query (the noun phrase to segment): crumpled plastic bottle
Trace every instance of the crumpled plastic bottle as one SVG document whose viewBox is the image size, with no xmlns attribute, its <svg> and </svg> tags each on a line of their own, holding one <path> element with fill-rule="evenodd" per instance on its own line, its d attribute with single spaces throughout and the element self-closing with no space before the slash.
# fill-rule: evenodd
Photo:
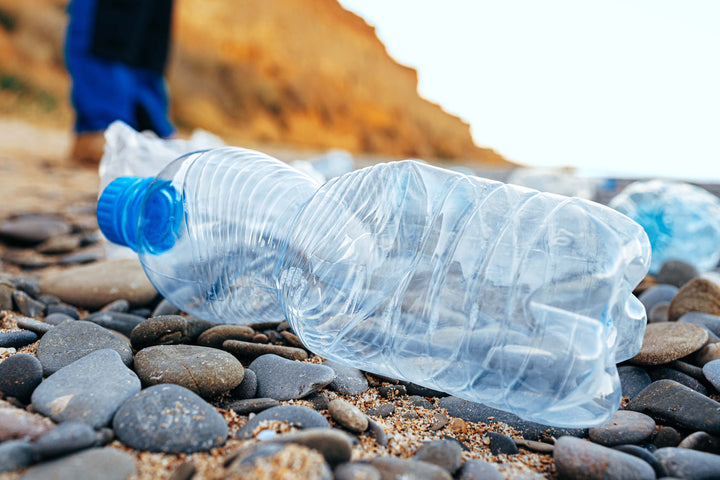
<svg viewBox="0 0 720 480">
<path fill-rule="evenodd" d="M 703 188 L 683 182 L 663 180 L 633 182 L 610 201 L 609 205 L 639 223 L 645 230 L 652 246 L 652 258 L 650 273 L 657 273 L 666 260 L 681 260 L 691 264 L 701 271 L 712 270 L 720 259 L 720 199 Z"/>
<path fill-rule="evenodd" d="M 620 405 L 620 387 L 615 362 L 630 358 L 639 350 L 645 328 L 645 310 L 631 291 L 648 271 L 650 246 L 641 226 L 610 208 L 576 198 L 568 198 L 464 175 L 413 161 L 393 162 L 347 173 L 319 187 L 312 179 L 263 154 L 244 149 L 225 148 L 190 154 L 176 161 L 154 179 L 122 178 L 109 185 L 98 203 L 98 222 L 108 238 L 135 247 L 150 280 L 167 299 L 188 313 L 221 322 L 263 321 L 283 315 L 304 344 L 318 355 L 371 372 L 402 379 L 515 413 L 524 418 L 551 425 L 586 426 L 605 422 Z"/>
</svg>

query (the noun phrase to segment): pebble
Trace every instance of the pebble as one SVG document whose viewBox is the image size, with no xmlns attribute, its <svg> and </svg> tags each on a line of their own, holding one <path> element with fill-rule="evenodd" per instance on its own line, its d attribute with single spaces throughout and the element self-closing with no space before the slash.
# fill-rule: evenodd
<svg viewBox="0 0 720 480">
<path fill-rule="evenodd" d="M 688 323 L 667 322 L 647 325 L 642 346 L 640 352 L 630 360 L 634 363 L 644 365 L 659 365 L 667 363 L 695 352 L 704 346 L 708 339 L 708 333 L 701 327 Z"/>
<path fill-rule="evenodd" d="M 720 454 L 720 438 L 710 435 L 706 432 L 698 431 L 700 432 L 695 432 L 689 435 L 685 438 L 677 445 L 679 448 L 683 448 L 707 452 L 707 453 Z"/>
<path fill-rule="evenodd" d="M 386 417 L 391 415 L 395 412 L 396 408 L 394 404 L 389 403 L 385 404 L 381 404 L 373 408 L 368 409 L 365 413 L 368 415 L 380 417 Z"/>
<path fill-rule="evenodd" d="M 656 281 L 660 284 L 668 284 L 680 288 L 694 278 L 699 277 L 700 274 L 696 267 L 686 262 L 679 260 L 668 260 L 664 262 L 656 276 Z"/>
<path fill-rule="evenodd" d="M 58 264 L 62 265 L 85 264 L 98 261 L 104 258 L 105 254 L 103 249 L 95 246 L 87 248 L 63 256 L 58 262 Z"/>
<path fill-rule="evenodd" d="M 50 331 L 54 326 L 38 320 L 32 318 L 16 316 L 15 320 L 18 327 L 19 328 L 32 331 L 41 336 Z"/>
<path fill-rule="evenodd" d="M 647 314 L 648 323 L 658 323 L 665 322 L 669 321 L 668 316 L 669 302 L 659 302 L 650 309 Z"/>
<path fill-rule="evenodd" d="M 652 467 L 657 477 L 663 477 L 667 474 L 664 469 L 657 459 L 648 449 L 635 445 L 628 445 L 620 445 L 613 447 L 614 449 L 634 456 L 643 460 Z"/>
<path fill-rule="evenodd" d="M 242 453 L 230 464 L 223 478 L 234 479 L 259 479 L 282 478 L 323 480 L 331 480 L 333 476 L 328 465 L 319 453 L 300 445 L 292 444 L 262 443 L 244 448 Z M 271 475 L 275 472 L 282 472 L 286 475 Z"/>
<path fill-rule="evenodd" d="M 38 335 L 34 332 L 27 330 L 20 330 L 18 331 L 14 331 L 0 332 L 0 347 L 5 348 L 20 348 L 35 342 L 38 339 Z"/>
<path fill-rule="evenodd" d="M 335 399 L 329 402 L 328 410 L 332 418 L 340 425 L 351 431 L 359 433 L 364 432 L 368 426 L 368 418 L 358 408 L 346 400 L 340 399 Z"/>
<path fill-rule="evenodd" d="M 268 420 L 283 421 L 298 428 L 304 429 L 315 428 L 330 428 L 329 423 L 323 415 L 312 409 L 297 405 L 281 405 L 263 411 L 253 417 L 244 425 L 240 429 L 237 434 L 237 438 L 245 439 L 252 438 L 252 431 L 261 423 Z"/>
<path fill-rule="evenodd" d="M 24 354 L 17 354 L 5 359 L 0 364 L 0 391 L 6 396 L 15 397 L 21 400 L 25 400 L 29 398 L 37 386 L 41 383 L 43 375 L 43 369 L 41 364 L 34 355 Z"/>
<path fill-rule="evenodd" d="M 111 311 L 93 313 L 83 318 L 83 321 L 95 323 L 96 324 L 107 329 L 116 331 L 121 333 L 127 337 L 130 337 L 132 330 L 146 320 L 146 318 L 127 313 Z"/>
<path fill-rule="evenodd" d="M 711 434 L 720 434 L 720 403 L 713 400 L 683 385 L 671 380 L 658 380 L 650 385 L 629 402 L 626 409 L 641 412 L 646 412 L 653 416 L 658 417 L 681 426 L 687 429 L 705 431 Z"/>
<path fill-rule="evenodd" d="M 368 428 L 367 430 L 375 440 L 378 445 L 383 446 L 387 446 L 388 442 L 387 435 L 383 426 L 373 420 L 368 418 Z"/>
<path fill-rule="evenodd" d="M 463 464 L 458 473 L 457 480 L 503 480 L 504 478 L 493 464 L 477 459 L 469 459 Z"/>
<path fill-rule="evenodd" d="M 535 441 L 523 439 L 517 439 L 513 439 L 513 440 L 518 448 L 524 448 L 531 451 L 544 454 L 552 454 L 554 450 L 554 446 L 544 442 Z"/>
<path fill-rule="evenodd" d="M 147 278 L 137 258 L 126 258 L 122 259 L 98 261 L 88 265 L 76 266 L 47 275 L 41 280 L 40 284 L 42 292 L 54 295 L 67 303 L 91 310 L 96 310 L 117 299 L 126 299 L 132 305 L 145 305 L 154 299 L 157 294 L 155 289 Z"/>
<path fill-rule="evenodd" d="M 407 395 L 407 391 L 405 385 L 384 385 L 377 388 L 379 396 L 383 398 L 389 399 L 393 399 Z"/>
<path fill-rule="evenodd" d="M 720 316 L 701 312 L 690 312 L 679 317 L 677 321 L 681 323 L 689 323 L 702 326 L 714 334 L 720 337 Z"/>
<path fill-rule="evenodd" d="M 587 429 L 577 429 L 553 427 L 521 419 L 514 414 L 490 407 L 483 404 L 469 401 L 452 396 L 439 399 L 438 407 L 447 409 L 448 414 L 466 421 L 488 423 L 493 421 L 506 423 L 522 433 L 524 438 L 531 440 L 538 440 L 545 437 L 575 436 L 582 437 L 587 433 Z"/>
<path fill-rule="evenodd" d="M 192 460 L 187 460 L 174 469 L 171 473 L 167 480 L 191 480 L 195 475 L 197 471 L 195 465 Z"/>
<path fill-rule="evenodd" d="M 707 363 L 703 366 L 703 372 L 708 381 L 711 383 L 716 390 L 720 391 L 720 359 L 714 360 Z"/>
<path fill-rule="evenodd" d="M 54 258 L 41 254 L 33 250 L 9 250 L 2 256 L 2 260 L 27 270 L 38 269 L 44 268 L 52 265 L 57 262 Z"/>
<path fill-rule="evenodd" d="M 12 294 L 13 301 L 16 308 L 21 314 L 30 317 L 38 317 L 45 314 L 47 306 L 43 303 L 34 299 L 24 291 L 20 290 L 15 290 Z"/>
<path fill-rule="evenodd" d="M 701 367 L 691 364 L 681 360 L 676 360 L 667 366 L 671 368 L 681 372 L 701 382 L 706 380 Z M 698 351 L 696 354 L 700 352 Z"/>
<path fill-rule="evenodd" d="M 57 236 L 51 237 L 35 248 L 37 252 L 45 254 L 65 254 L 73 251 L 81 246 L 81 237 L 78 235 L 61 235 Z"/>
<path fill-rule="evenodd" d="M 701 312 L 714 315 L 720 315 L 720 286 L 709 280 L 702 278 L 694 278 L 683 286 L 674 297 L 670 304 L 668 315 L 670 322 L 673 322 L 689 312 Z"/>
<path fill-rule="evenodd" d="M 34 440 L 38 438 L 46 432 L 54 427 L 54 423 L 42 416 L 31 413 L 16 407 L 4 401 L 0 400 L 0 443 L 11 440 Z"/>
<path fill-rule="evenodd" d="M 658 448 L 671 447 L 675 447 L 680 443 L 682 438 L 679 432 L 673 428 L 668 426 L 661 426 L 656 432 L 652 440 L 653 445 Z"/>
<path fill-rule="evenodd" d="M 720 343 L 714 343 L 707 345 L 696 354 L 696 361 L 699 366 L 702 367 L 706 364 L 714 360 L 720 360 Z"/>
<path fill-rule="evenodd" d="M 292 361 L 272 354 L 268 354 L 259 357 L 250 364 L 249 368 L 254 371 L 257 377 L 257 395 L 261 397 L 267 397 L 282 401 L 302 398 L 326 386 L 334 379 L 335 373 L 332 368 L 326 366 Z"/>
<path fill-rule="evenodd" d="M 420 461 L 395 457 L 376 457 L 369 460 L 369 463 L 379 471 L 383 480 L 402 480 L 407 478 L 411 478 L 415 480 L 452 480 L 451 476 L 445 469 L 427 462 Z"/>
<path fill-rule="evenodd" d="M 707 389 L 704 385 L 694 378 L 686 374 L 674 369 L 665 367 L 658 368 L 650 369 L 649 373 L 653 381 L 664 379 L 672 380 L 682 384 L 702 394 L 707 395 Z"/>
<path fill-rule="evenodd" d="M 5 442 L 0 444 L 0 473 L 9 472 L 27 467 L 31 465 L 35 462 L 35 454 L 31 443 L 24 440 L 14 440 Z"/>
<path fill-rule="evenodd" d="M 641 367 L 627 365 L 618 367 L 618 372 L 622 390 L 622 395 L 629 398 L 632 398 L 645 388 L 652 383 L 649 374 Z"/>
<path fill-rule="evenodd" d="M 50 325 L 56 326 L 67 321 L 75 321 L 76 319 L 64 313 L 51 313 L 44 318 L 44 322 Z"/>
<path fill-rule="evenodd" d="M 449 419 L 446 415 L 436 412 L 431 415 L 432 423 L 429 428 L 430 431 L 437 431 L 441 429 L 448 424 Z"/>
<path fill-rule="evenodd" d="M 113 418 L 113 428 L 119 440 L 131 448 L 153 452 L 174 453 L 191 453 L 208 450 L 223 445 L 228 435 L 227 423 L 216 409 L 190 390 L 177 385 L 166 384 L 152 386 L 134 395 L 124 402 Z"/>
<path fill-rule="evenodd" d="M 343 395 L 357 395 L 366 392 L 369 388 L 367 379 L 363 373 L 357 368 L 347 366 L 331 360 L 327 360 L 322 364 L 333 369 L 336 375 L 334 380 L 329 384 L 328 388 Z"/>
<path fill-rule="evenodd" d="M 559 479 L 614 480 L 653 480 L 657 477 L 652 467 L 644 461 L 631 455 L 584 440 L 572 437 L 565 436 L 556 440 L 553 456 Z"/>
<path fill-rule="evenodd" d="M 217 348 L 222 348 L 223 342 L 227 340 L 233 340 L 248 341 L 252 339 L 256 333 L 251 327 L 244 325 L 218 325 L 206 330 L 198 337 L 197 341 L 199 345 Z"/>
<path fill-rule="evenodd" d="M 493 455 L 504 454 L 513 455 L 519 453 L 519 451 L 513 439 L 508 436 L 501 433 L 489 431 L 486 434 L 490 441 L 489 446 L 490 450 Z"/>
<path fill-rule="evenodd" d="M 326 394 L 322 391 L 318 391 L 310 394 L 303 399 L 310 403 L 315 410 L 322 411 L 328 409 L 329 401 Z"/>
<path fill-rule="evenodd" d="M 348 434 L 338 429 L 326 428 L 310 428 L 297 432 L 279 435 L 272 438 L 269 442 L 282 444 L 291 443 L 301 445 L 317 451 L 321 453 L 327 463 L 331 466 L 335 466 L 350 461 L 352 454 L 352 441 Z"/>
<path fill-rule="evenodd" d="M 646 290 L 638 296 L 638 298 L 645 308 L 647 312 L 650 312 L 654 306 L 660 303 L 667 302 L 669 303 L 678 291 L 679 287 L 668 284 L 658 284 Z"/>
<path fill-rule="evenodd" d="M 354 463 L 346 463 L 338 466 L 334 471 L 334 480 L 381 480 L 380 474 L 376 468 L 366 463 L 352 462 Z"/>
<path fill-rule="evenodd" d="M 0 279 L 0 311 L 7 310 L 13 310 L 13 305 L 12 294 L 15 290 L 14 286 L 8 282 Z"/>
<path fill-rule="evenodd" d="M 62 323 L 43 336 L 38 344 L 36 355 L 42 364 L 46 376 L 54 373 L 66 366 L 90 353 L 103 349 L 111 349 L 117 352 L 124 363 L 129 366 L 132 361 L 132 352 L 128 344 L 106 329 L 91 322 L 79 321 Z"/>
<path fill-rule="evenodd" d="M 410 395 L 405 398 L 405 402 L 412 406 L 419 407 L 425 409 L 432 409 L 433 407 L 432 403 L 424 397 L 417 395 Z"/>
<path fill-rule="evenodd" d="M 125 400 L 140 390 L 141 386 L 140 381 L 134 372 L 127 368 L 115 350 L 103 349 L 91 353 L 52 374 L 36 388 L 32 395 L 32 403 L 39 412 L 58 422 L 75 421 L 86 423 L 94 428 L 104 427 L 110 423 L 115 413 Z"/>
<path fill-rule="evenodd" d="M 166 299 L 164 297 L 153 310 L 151 313 L 151 317 L 170 315 L 177 315 L 181 313 L 180 309 L 175 306 Z"/>
<path fill-rule="evenodd" d="M 304 360 L 308 358 L 308 354 L 306 350 L 294 347 L 291 347 L 261 343 L 248 342 L 236 340 L 225 340 L 222 345 L 222 348 L 243 359 L 254 359 L 264 355 L 271 354 L 291 360 Z M 329 367 L 324 367 L 330 369 Z"/>
<path fill-rule="evenodd" d="M 251 399 L 237 400 L 229 403 L 224 406 L 225 409 L 234 411 L 236 413 L 242 415 L 247 415 L 251 413 L 255 413 L 260 412 L 269 408 L 272 408 L 280 405 L 279 401 L 269 398 L 249 398 Z"/>
<path fill-rule="evenodd" d="M 210 398 L 229 391 L 238 386 L 243 379 L 244 369 L 241 363 L 232 355 L 224 351 L 207 347 L 192 345 L 159 345 L 145 348 L 136 354 L 134 360 L 134 369 L 144 385 L 153 385 L 170 383 L 182 386 L 194 392 L 203 397 Z"/>
<path fill-rule="evenodd" d="M 249 369 L 245 369 L 242 381 L 237 387 L 230 392 L 231 397 L 239 400 L 256 398 L 257 388 L 257 378 L 255 372 Z"/>
<path fill-rule="evenodd" d="M 17 289 L 23 290 L 28 294 L 34 298 L 37 298 L 41 295 L 40 290 L 40 282 L 36 277 L 32 276 L 19 276 L 11 279 L 11 284 Z"/>
<path fill-rule="evenodd" d="M 56 217 L 45 215 L 29 215 L 3 221 L 0 225 L 0 237 L 8 241 L 25 245 L 32 245 L 39 244 L 55 236 L 64 235 L 70 233 L 71 227 L 63 220 Z"/>
<path fill-rule="evenodd" d="M 714 455 L 709 453 L 686 449 L 669 447 L 658 449 L 654 454 L 667 473 L 668 475 L 685 479 L 715 479 L 720 478 L 720 455 Z"/>
<path fill-rule="evenodd" d="M 304 348 L 304 346 L 299 338 L 294 334 L 289 331 L 280 331 L 280 337 L 284 339 L 288 344 L 288 345 L 300 348 Z M 273 333 L 275 332 L 270 332 Z"/>
<path fill-rule="evenodd" d="M 406 387 L 406 391 L 408 395 L 415 395 L 425 397 L 444 397 L 449 395 L 444 392 L 426 387 L 410 382 L 404 381 L 400 383 Z"/>
<path fill-rule="evenodd" d="M 33 448 L 38 457 L 45 459 L 64 455 L 96 446 L 98 442 L 97 434 L 94 429 L 85 423 L 75 422 L 63 422 L 39 438 L 33 443 Z"/>
<path fill-rule="evenodd" d="M 135 463 L 129 454 L 114 448 L 95 448 L 73 455 L 42 463 L 30 469 L 17 480 L 62 480 L 66 479 L 83 480 L 101 479 L 106 480 L 125 480 L 136 472 Z"/>
<path fill-rule="evenodd" d="M 462 463 L 462 450 L 456 441 L 442 440 L 433 440 L 422 444 L 418 449 L 412 459 L 430 463 L 439 466 L 451 474 L 454 474 L 460 467 Z"/>
<path fill-rule="evenodd" d="M 58 314 L 64 314 L 76 320 L 79 319 L 79 315 L 78 310 L 74 306 L 61 303 L 48 305 L 47 310 L 47 315 Z M 45 320 L 47 323 L 47 316 Z"/>
<path fill-rule="evenodd" d="M 654 432 L 656 425 L 654 420 L 645 414 L 633 411 L 622 410 L 618 410 L 606 423 L 597 427 L 590 428 L 588 434 L 589 438 L 594 442 L 606 446 L 612 446 L 624 444 L 639 444 L 650 438 Z"/>
<path fill-rule="evenodd" d="M 196 341 L 203 331 L 211 327 L 214 324 L 199 319 L 195 320 L 177 315 L 161 315 L 145 320 L 134 328 L 129 336 L 133 347 L 138 350 L 155 345 L 187 344 Z"/>
<path fill-rule="evenodd" d="M 100 310 L 100 312 L 113 312 L 126 313 L 130 311 L 130 304 L 127 300 L 123 299 L 117 299 L 104 306 Z"/>
</svg>

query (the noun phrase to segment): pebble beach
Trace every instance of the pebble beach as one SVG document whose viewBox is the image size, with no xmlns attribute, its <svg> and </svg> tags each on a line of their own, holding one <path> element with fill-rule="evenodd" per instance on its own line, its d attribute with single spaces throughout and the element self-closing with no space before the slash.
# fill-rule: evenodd
<svg viewBox="0 0 720 480">
<path fill-rule="evenodd" d="M 309 352 L 285 321 L 248 325 L 225 325 L 196 318 L 172 306 L 153 289 L 136 259 L 108 259 L 95 218 L 98 173 L 63 163 L 51 136 L 47 144 L 27 149 L 27 143 L 3 139 L 0 220 L 0 480 L 31 479 L 358 479 L 720 479 L 720 288 L 717 273 L 700 272 L 686 262 L 667 261 L 657 275 L 648 275 L 634 292 L 648 311 L 648 324 L 640 353 L 618 366 L 623 396 L 622 406 L 608 423 L 593 428 L 565 429 L 529 422 L 515 415 L 392 378 L 383 377 L 331 362 Z M 19 136 L 35 134 L 23 126 L 4 125 Z"/>
</svg>

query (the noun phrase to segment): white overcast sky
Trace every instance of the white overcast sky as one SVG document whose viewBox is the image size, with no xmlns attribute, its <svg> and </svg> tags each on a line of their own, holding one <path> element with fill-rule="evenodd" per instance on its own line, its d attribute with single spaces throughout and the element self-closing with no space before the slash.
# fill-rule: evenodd
<svg viewBox="0 0 720 480">
<path fill-rule="evenodd" d="M 339 0 L 343 6 L 361 15 L 373 26 L 395 60 L 418 69 L 420 93 L 470 123 L 476 143 L 493 148 L 512 160 L 533 165 L 575 165 L 585 173 L 636 174 L 720 181 L 720 0 L 544 0 Z"/>
</svg>

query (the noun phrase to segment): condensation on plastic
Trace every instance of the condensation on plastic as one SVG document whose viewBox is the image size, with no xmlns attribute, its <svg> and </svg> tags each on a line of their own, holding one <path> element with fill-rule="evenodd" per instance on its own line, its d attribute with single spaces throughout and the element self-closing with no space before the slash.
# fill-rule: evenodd
<svg viewBox="0 0 720 480">
<path fill-rule="evenodd" d="M 411 161 L 386 164 L 348 173 L 320 187 L 306 176 L 263 154 L 243 149 L 225 148 L 186 156 L 173 163 L 158 176 L 159 184 L 176 188 L 185 213 L 171 248 L 157 252 L 145 238 L 154 226 L 141 218 L 138 233 L 139 256 L 151 281 L 166 298 L 186 312 L 211 320 L 232 323 L 287 318 L 306 346 L 319 355 L 372 372 L 400 378 L 509 411 L 541 423 L 566 426 L 588 426 L 605 422 L 620 405 L 620 388 L 615 362 L 629 358 L 639 350 L 645 327 L 645 310 L 631 292 L 649 267 L 649 243 L 640 226 L 612 209 L 576 198 L 567 198 L 468 176 Z"/>
<path fill-rule="evenodd" d="M 716 267 L 720 258 L 720 200 L 714 195 L 702 188 L 683 182 L 660 180 L 633 182 L 612 200 L 609 205 L 639 223 L 645 230 L 652 246 L 652 259 L 650 273 L 657 273 L 666 260 L 680 260 L 690 263 L 701 271 L 711 270 Z"/>
</svg>

